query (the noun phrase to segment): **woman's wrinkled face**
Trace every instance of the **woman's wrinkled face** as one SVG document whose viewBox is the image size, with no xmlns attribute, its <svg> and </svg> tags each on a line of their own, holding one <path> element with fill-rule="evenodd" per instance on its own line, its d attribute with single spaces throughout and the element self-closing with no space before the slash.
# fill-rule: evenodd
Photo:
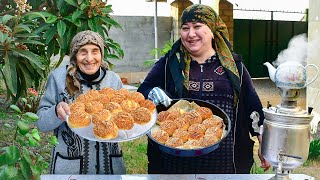
<svg viewBox="0 0 320 180">
<path fill-rule="evenodd" d="M 210 48 L 212 48 L 212 44 L 213 34 L 209 27 L 206 25 L 202 23 L 196 22 L 188 22 L 184 24 L 183 24 L 180 31 L 181 39 L 182 43 L 187 50 L 192 54 L 190 55 L 198 56 L 204 53 Z"/>
<path fill-rule="evenodd" d="M 81 46 L 76 55 L 76 63 L 80 70 L 84 73 L 90 75 L 96 73 L 99 69 L 102 62 L 102 55 L 100 49 L 97 45 L 91 44 L 88 44 Z"/>
</svg>

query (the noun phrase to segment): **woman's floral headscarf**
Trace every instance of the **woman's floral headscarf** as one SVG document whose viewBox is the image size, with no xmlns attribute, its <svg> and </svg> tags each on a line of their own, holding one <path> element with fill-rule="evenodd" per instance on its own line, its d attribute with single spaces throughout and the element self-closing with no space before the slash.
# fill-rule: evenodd
<svg viewBox="0 0 320 180">
<path fill-rule="evenodd" d="M 78 68 L 76 62 L 76 54 L 82 45 L 91 44 L 97 45 L 100 49 L 102 58 L 102 61 L 101 68 L 105 69 L 109 69 L 108 63 L 104 61 L 103 62 L 104 52 L 104 48 L 105 44 L 103 39 L 99 33 L 93 31 L 87 30 L 86 31 L 82 31 L 76 34 L 73 38 L 70 44 L 70 64 L 67 69 L 66 86 L 67 90 L 71 96 L 76 96 L 79 91 L 80 87 L 80 83 L 79 78 L 80 76 L 77 70 Z"/>
<path fill-rule="evenodd" d="M 225 41 L 226 40 L 228 41 L 229 36 L 227 28 L 225 24 L 218 15 L 211 7 L 205 5 L 198 4 L 192 5 L 186 8 L 183 12 L 181 18 L 181 25 L 187 22 L 199 22 L 207 25 L 211 30 L 214 35 L 214 47 L 218 55 L 220 61 L 222 65 L 225 69 L 230 71 L 234 76 L 233 78 L 239 79 L 239 73 L 234 60 L 232 54 Z M 182 43 L 180 49 L 183 52 L 183 56 L 185 64 L 184 73 L 184 85 L 188 90 L 189 86 L 189 74 L 191 58 L 190 53 L 184 48 Z M 237 82 L 240 80 L 236 80 Z"/>
</svg>

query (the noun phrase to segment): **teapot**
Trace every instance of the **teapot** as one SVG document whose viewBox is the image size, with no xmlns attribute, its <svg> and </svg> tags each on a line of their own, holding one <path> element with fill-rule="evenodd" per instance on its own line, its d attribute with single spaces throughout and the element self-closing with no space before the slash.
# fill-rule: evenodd
<svg viewBox="0 0 320 180">
<path fill-rule="evenodd" d="M 319 74 L 319 70 L 317 66 L 313 64 L 309 64 L 305 66 L 304 67 L 301 63 L 295 62 L 285 62 L 281 64 L 276 68 L 272 66 L 269 62 L 265 62 L 263 65 L 267 66 L 269 74 L 270 79 L 275 83 L 277 87 L 287 89 L 299 89 L 304 88 L 310 84 L 314 81 L 315 81 Z M 307 81 L 307 70 L 305 70 L 309 67 L 314 67 L 316 70 L 316 74 L 314 78 L 308 82 Z"/>
</svg>

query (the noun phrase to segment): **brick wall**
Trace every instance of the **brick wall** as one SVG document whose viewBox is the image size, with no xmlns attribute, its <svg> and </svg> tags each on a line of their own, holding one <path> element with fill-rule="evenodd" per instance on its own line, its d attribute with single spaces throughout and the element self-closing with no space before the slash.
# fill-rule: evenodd
<svg viewBox="0 0 320 180">
<path fill-rule="evenodd" d="M 233 45 L 234 26 L 233 13 L 233 4 L 232 4 L 226 0 L 220 0 L 219 7 L 219 15 L 224 22 L 227 26 L 229 34 L 229 39 L 231 44 Z"/>
</svg>

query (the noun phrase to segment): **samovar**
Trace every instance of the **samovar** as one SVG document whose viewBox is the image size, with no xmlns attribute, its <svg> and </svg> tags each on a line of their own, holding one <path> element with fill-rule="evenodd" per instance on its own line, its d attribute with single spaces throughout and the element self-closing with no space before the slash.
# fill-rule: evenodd
<svg viewBox="0 0 320 180">
<path fill-rule="evenodd" d="M 307 111 L 297 106 L 297 99 L 300 95 L 300 91 L 315 80 L 317 78 L 319 71 L 317 66 L 311 65 L 304 66 L 297 63 L 281 65 L 276 69 L 269 63 L 265 63 L 269 71 L 270 79 L 274 81 L 279 89 L 282 103 L 273 108 L 269 103 L 265 109 L 263 109 L 265 117 L 263 128 L 261 152 L 264 157 L 271 165 L 274 169 L 276 175 L 270 179 L 279 180 L 290 180 L 289 174 L 293 171 L 292 170 L 302 165 L 307 160 L 308 156 L 311 136 L 310 131 L 310 123 L 313 117 L 311 114 L 312 108 L 308 109 Z M 317 70 L 317 74 L 311 81 L 307 82 L 306 74 L 306 66 L 313 66 Z"/>
</svg>

